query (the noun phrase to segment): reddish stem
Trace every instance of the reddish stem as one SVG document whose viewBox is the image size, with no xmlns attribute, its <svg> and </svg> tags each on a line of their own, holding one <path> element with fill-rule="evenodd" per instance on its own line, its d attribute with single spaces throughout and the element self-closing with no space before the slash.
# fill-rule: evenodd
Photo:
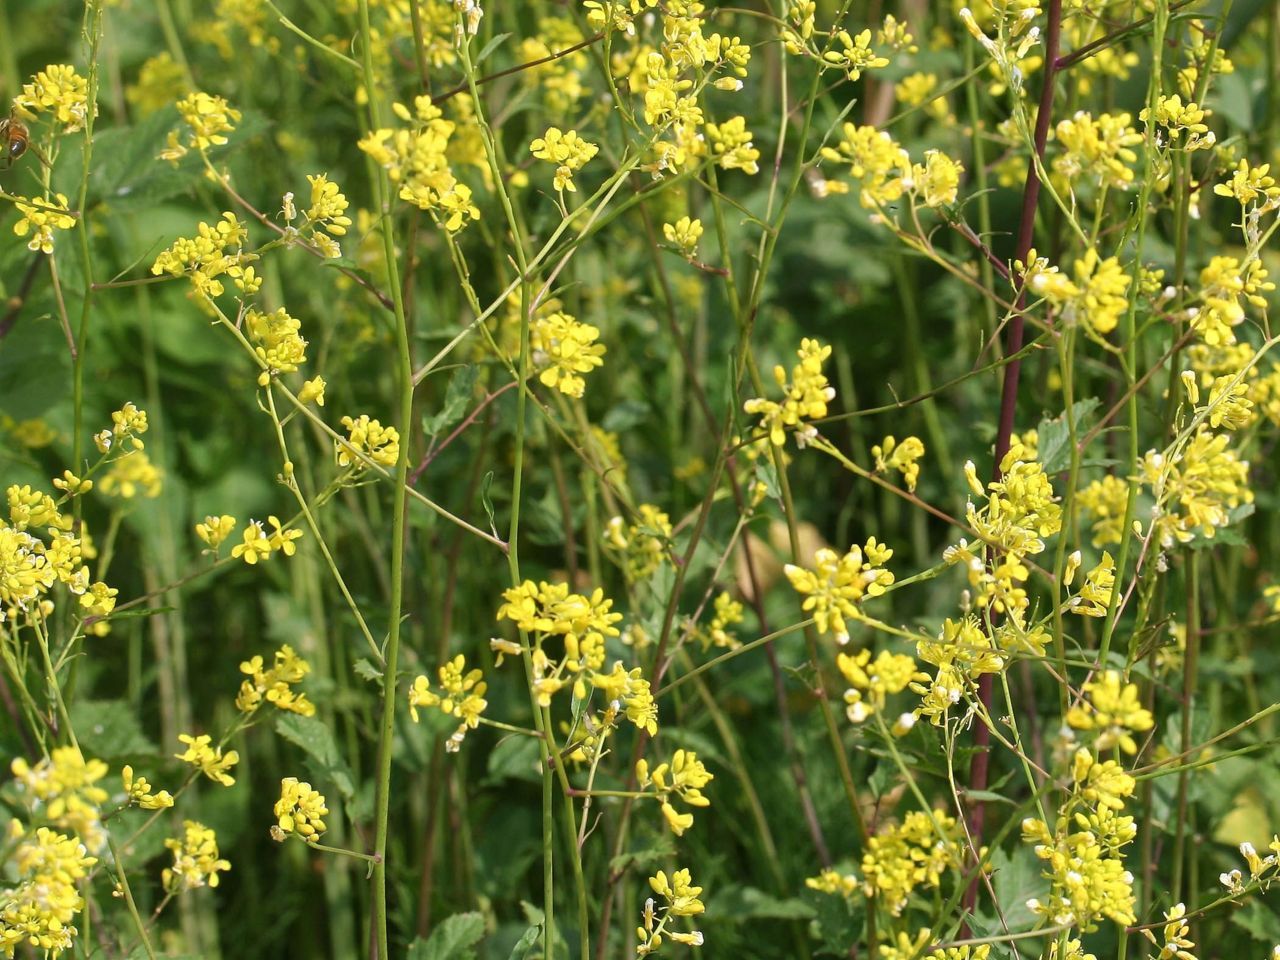
<svg viewBox="0 0 1280 960">
<path fill-rule="evenodd" d="M 1045 68 L 1042 91 L 1034 135 L 1035 154 L 1029 162 L 1017 238 L 1016 259 L 1024 261 L 1032 246 L 1037 208 L 1041 184 L 1037 169 L 1044 156 L 1053 105 L 1055 76 L 1057 71 L 1061 21 L 1061 0 L 1050 0 L 1045 39 Z M 1012 361 L 1004 367 L 1000 410 L 992 473 L 993 483 L 1003 477 L 1000 465 L 1011 444 L 1021 366 L 1020 358 Z M 974 745 L 977 749 L 972 758 L 969 774 L 969 790 L 982 792 L 988 787 L 990 730 L 982 723 L 975 725 Z M 1017 354 L 1023 347 L 1025 291 L 1019 293 L 1016 310 L 1006 330 L 1005 356 Z M 973 803 L 969 819 L 970 836 L 975 847 L 980 847 L 986 809 L 979 799 Z M 979 680 L 979 699 L 989 715 L 993 693 L 993 676 L 985 673 Z M 975 876 L 964 895 L 965 910 L 972 911 L 976 903 L 980 877 Z M 988 563 L 994 562 L 994 551 L 988 549 Z"/>
</svg>

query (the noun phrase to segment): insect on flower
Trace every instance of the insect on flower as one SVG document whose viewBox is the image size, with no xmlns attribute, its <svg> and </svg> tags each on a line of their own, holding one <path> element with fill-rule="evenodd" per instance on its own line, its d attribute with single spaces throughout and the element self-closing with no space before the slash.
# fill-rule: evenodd
<svg viewBox="0 0 1280 960">
<path fill-rule="evenodd" d="M 9 169 L 15 161 L 21 158 L 27 151 L 30 145 L 28 128 L 12 114 L 0 122 L 0 168 Z"/>
</svg>

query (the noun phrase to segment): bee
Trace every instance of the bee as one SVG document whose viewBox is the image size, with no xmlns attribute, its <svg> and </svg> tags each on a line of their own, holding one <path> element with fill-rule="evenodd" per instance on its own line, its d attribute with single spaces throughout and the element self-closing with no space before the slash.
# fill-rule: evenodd
<svg viewBox="0 0 1280 960">
<path fill-rule="evenodd" d="M 7 169 L 25 154 L 30 147 L 29 130 L 21 121 L 11 114 L 8 118 L 0 119 L 0 168 Z"/>
</svg>

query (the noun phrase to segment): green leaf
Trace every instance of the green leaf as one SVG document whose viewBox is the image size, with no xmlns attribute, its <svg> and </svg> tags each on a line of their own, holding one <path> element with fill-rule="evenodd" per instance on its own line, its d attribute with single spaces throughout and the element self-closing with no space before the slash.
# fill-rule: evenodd
<svg viewBox="0 0 1280 960">
<path fill-rule="evenodd" d="M 353 799 L 355 793 L 354 780 L 349 767 L 342 757 L 332 732 L 324 723 L 312 717 L 306 717 L 293 713 L 281 712 L 276 719 L 276 730 L 279 735 L 301 748 L 308 756 L 313 775 L 332 783 L 347 801 Z"/>
<path fill-rule="evenodd" d="M 818 913 L 813 906 L 797 898 L 778 898 L 753 887 L 731 887 L 714 898 L 714 916 L 736 919 L 748 919 L 807 920 L 815 917 Z"/>
<path fill-rule="evenodd" d="M 512 35 L 509 33 L 503 33 L 495 36 L 488 41 L 481 49 L 474 62 L 477 66 L 484 62 L 499 46 Z"/>
<path fill-rule="evenodd" d="M 70 706 L 71 722 L 84 755 L 98 759 L 109 760 L 139 755 L 155 754 L 158 749 L 144 734 L 132 707 L 125 701 L 77 701 Z"/>
<path fill-rule="evenodd" d="M 674 844 L 669 835 L 664 833 L 660 836 L 656 846 L 625 852 L 613 857 L 609 863 L 611 873 L 619 873 L 633 867 L 639 870 L 647 870 L 658 867 L 675 854 Z"/>
<path fill-rule="evenodd" d="M 524 933 L 513 947 L 508 960 L 525 960 L 541 936 L 542 930 L 542 923 L 537 923 L 528 927 Z"/>
<path fill-rule="evenodd" d="M 1070 447 L 1071 429 L 1065 412 L 1054 418 L 1042 420 L 1037 428 L 1038 440 L 1038 458 L 1045 472 L 1049 474 L 1055 474 L 1070 467 Z M 1087 420 L 1100 403 L 1099 398 L 1091 397 L 1076 402 L 1071 409 L 1071 421 L 1074 425 L 1077 438 L 1088 428 Z"/>
<path fill-rule="evenodd" d="M 1261 897 L 1250 901 L 1241 908 L 1232 912 L 1231 922 L 1248 932 L 1253 939 L 1269 945 L 1280 943 L 1280 917 Z"/>
<path fill-rule="evenodd" d="M 478 372 L 478 368 L 472 364 L 458 369 L 450 379 L 443 404 L 436 414 L 423 417 L 423 431 L 434 438 L 461 420 L 473 395 Z"/>
<path fill-rule="evenodd" d="M 538 741 L 528 737 L 518 736 L 500 740 L 489 755 L 486 782 L 497 783 L 508 778 L 537 782 L 541 780 Z"/>
<path fill-rule="evenodd" d="M 484 917 L 477 912 L 452 915 L 441 922 L 427 939 L 417 938 L 409 945 L 407 960 L 474 960 L 475 952 L 472 948 L 481 940 L 485 932 Z"/>
<path fill-rule="evenodd" d="M 1040 876 L 1041 868 L 1038 860 L 1029 848 L 1017 847 L 1012 856 L 998 848 L 990 858 L 993 888 L 1005 921 L 1010 931 L 1016 932 L 1029 929 L 1037 917 L 1026 905 L 1027 899 L 1045 893 L 1046 882 Z"/>
<path fill-rule="evenodd" d="M 380 683 L 383 677 L 383 672 L 366 658 L 361 657 L 357 659 L 353 664 L 353 670 L 359 677 L 367 682 L 376 682 Z"/>
<path fill-rule="evenodd" d="M 494 471 L 488 471 L 482 481 L 481 496 L 483 506 L 486 513 L 491 531 L 495 537 L 498 536 L 495 520 L 495 515 L 492 500 L 490 496 L 490 491 L 495 475 Z"/>
</svg>

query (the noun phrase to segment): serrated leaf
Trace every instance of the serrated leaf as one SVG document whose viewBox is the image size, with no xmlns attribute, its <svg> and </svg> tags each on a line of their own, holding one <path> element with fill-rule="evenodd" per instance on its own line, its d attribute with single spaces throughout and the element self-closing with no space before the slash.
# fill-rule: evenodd
<svg viewBox="0 0 1280 960">
<path fill-rule="evenodd" d="M 423 417 L 423 430 L 428 436 L 436 437 L 462 419 L 473 394 L 479 368 L 472 364 L 458 369 L 450 379 L 443 404 L 436 414 Z"/>
<path fill-rule="evenodd" d="M 417 938 L 410 944 L 407 955 L 408 960 L 474 960 L 475 952 L 472 948 L 483 938 L 485 931 L 484 917 L 478 911 L 450 916 L 440 923 L 427 939 Z"/>
<path fill-rule="evenodd" d="M 312 769 L 317 777 L 332 783 L 347 801 L 351 800 L 355 793 L 354 779 L 348 765 L 342 757 L 333 733 L 321 720 L 292 713 L 281 712 L 276 719 L 276 729 L 278 734 L 302 749 L 313 764 Z"/>
<path fill-rule="evenodd" d="M 1039 862 L 1029 848 L 1017 847 L 1012 856 L 998 848 L 990 858 L 993 888 L 1005 921 L 1010 931 L 1016 932 L 1030 928 L 1037 917 L 1025 903 L 1028 899 L 1045 892 L 1046 882 L 1040 876 L 1041 870 Z"/>
<path fill-rule="evenodd" d="M 376 682 L 380 683 L 383 677 L 383 672 L 366 658 L 361 657 L 357 659 L 353 664 L 353 670 L 359 677 L 367 682 Z"/>
<path fill-rule="evenodd" d="M 1038 442 L 1038 458 L 1045 472 L 1049 474 L 1057 473 L 1068 468 L 1070 464 L 1070 447 L 1071 427 L 1065 412 L 1054 418 L 1041 420 L 1037 428 Z M 1091 397 L 1076 402 L 1072 406 L 1070 414 L 1077 438 L 1088 428 L 1087 420 L 1100 403 L 1099 398 Z"/>
</svg>

